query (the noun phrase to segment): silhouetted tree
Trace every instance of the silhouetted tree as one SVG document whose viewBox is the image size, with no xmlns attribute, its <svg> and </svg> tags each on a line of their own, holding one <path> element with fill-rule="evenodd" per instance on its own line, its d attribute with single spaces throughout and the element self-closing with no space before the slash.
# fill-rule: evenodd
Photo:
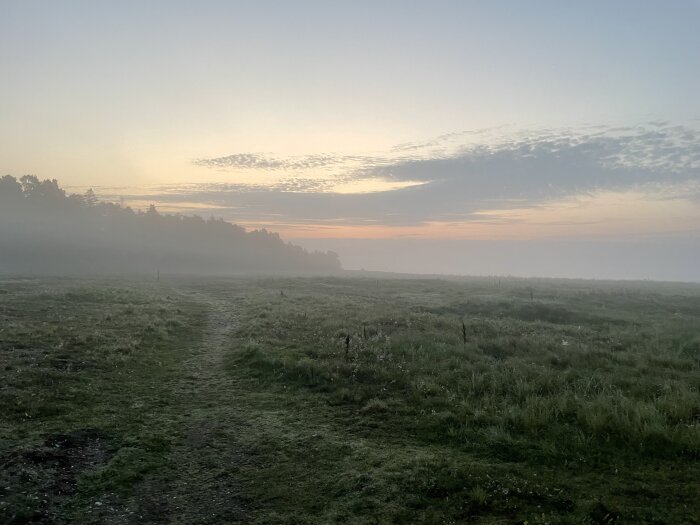
<svg viewBox="0 0 700 525">
<path fill-rule="evenodd" d="M 213 217 L 205 221 L 202 217 L 160 214 L 153 204 L 144 213 L 118 204 L 100 202 L 91 188 L 82 195 L 67 195 L 56 180 L 41 180 L 28 174 L 18 180 L 10 176 L 0 177 L 0 273 L 41 273 L 150 273 L 158 270 L 162 273 L 226 274 L 237 273 L 282 273 L 297 274 L 330 273 L 340 269 L 339 257 L 334 253 L 309 252 L 281 240 L 277 234 L 261 230 L 248 232 L 243 228 Z"/>
</svg>

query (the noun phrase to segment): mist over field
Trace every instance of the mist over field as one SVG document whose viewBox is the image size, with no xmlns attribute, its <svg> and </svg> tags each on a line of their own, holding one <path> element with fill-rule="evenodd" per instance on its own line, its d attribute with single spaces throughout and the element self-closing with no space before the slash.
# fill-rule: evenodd
<svg viewBox="0 0 700 525">
<path fill-rule="evenodd" d="M 411 274 L 540 277 L 627 280 L 646 280 L 700 282 L 700 236 L 694 235 L 677 239 L 640 239 L 630 238 L 599 240 L 474 240 L 346 239 L 291 239 L 294 243 L 311 250 L 325 249 L 337 252 L 346 270 L 368 270 Z"/>
<path fill-rule="evenodd" d="M 100 203 L 91 190 L 82 195 L 76 194 L 68 195 L 56 182 L 27 176 L 17 179 L 7 176 L 0 178 L 0 274 L 34 276 L 152 275 L 166 274 L 195 275 L 252 275 L 279 274 L 307 275 L 332 273 L 341 269 L 336 254 L 315 252 L 311 253 L 282 241 L 278 235 L 264 231 L 247 232 L 242 228 L 212 217 L 206 220 L 198 216 L 162 215 L 152 206 L 144 213 L 114 204 Z"/>
<path fill-rule="evenodd" d="M 343 0 L 148 0 L 0 0 L 0 525 L 699 525 L 700 517 L 700 0 Z"/>
<path fill-rule="evenodd" d="M 286 243 L 277 234 L 261 230 L 250 231 L 213 216 L 205 219 L 198 215 L 160 214 L 152 204 L 145 212 L 102 201 L 91 189 L 84 194 L 69 194 L 55 182 L 27 176 L 19 180 L 6 175 L 0 181 L 0 272 L 9 275 L 151 275 L 155 273 L 188 275 L 324 275 L 349 269 L 421 275 L 547 277 L 626 280 L 700 281 L 700 236 L 686 233 L 658 238 L 631 237 L 605 240 L 557 239 L 535 240 L 321 239 L 294 239 Z"/>
</svg>

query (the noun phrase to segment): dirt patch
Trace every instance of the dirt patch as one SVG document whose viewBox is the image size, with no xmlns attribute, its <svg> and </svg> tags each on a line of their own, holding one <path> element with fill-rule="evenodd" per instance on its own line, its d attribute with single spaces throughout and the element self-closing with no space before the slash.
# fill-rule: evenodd
<svg viewBox="0 0 700 525">
<path fill-rule="evenodd" d="M 64 502 L 76 492 L 78 479 L 82 473 L 92 471 L 108 462 L 117 449 L 108 435 L 96 429 L 82 429 L 66 434 L 56 434 L 48 436 L 43 444 L 35 448 L 13 451 L 0 458 L 0 521 L 11 523 L 63 523 L 67 522 L 61 511 Z"/>
</svg>

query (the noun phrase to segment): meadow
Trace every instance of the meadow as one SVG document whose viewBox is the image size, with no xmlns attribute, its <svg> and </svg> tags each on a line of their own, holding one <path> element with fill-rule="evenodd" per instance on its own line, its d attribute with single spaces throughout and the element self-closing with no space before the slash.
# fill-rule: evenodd
<svg viewBox="0 0 700 525">
<path fill-rule="evenodd" d="M 397 279 L 368 276 L 315 278 L 177 279 L 163 276 L 160 282 L 128 280 L 0 279 L 0 523 L 307 523 L 690 524 L 700 522 L 700 284 L 543 280 L 506 278 Z"/>
</svg>

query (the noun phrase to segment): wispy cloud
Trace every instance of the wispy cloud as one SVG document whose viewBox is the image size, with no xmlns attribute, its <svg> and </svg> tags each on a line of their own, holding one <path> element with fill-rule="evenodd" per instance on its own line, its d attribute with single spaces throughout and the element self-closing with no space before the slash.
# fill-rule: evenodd
<svg viewBox="0 0 700 525">
<path fill-rule="evenodd" d="M 260 153 L 238 153 L 220 157 L 195 159 L 195 165 L 219 169 L 251 169 L 265 171 L 290 171 L 323 169 L 351 163 L 360 164 L 374 164 L 380 160 L 370 156 L 359 156 L 339 155 L 330 153 L 326 154 L 316 154 L 282 158 Z"/>
<path fill-rule="evenodd" d="M 228 219 L 244 223 L 271 222 L 303 224 L 413 226 L 439 221 L 485 222 L 505 224 L 515 220 L 494 211 L 529 208 L 578 195 L 594 195 L 599 192 L 638 190 L 641 194 L 660 199 L 698 199 L 700 184 L 700 133 L 695 129 L 658 121 L 634 127 L 591 126 L 573 130 L 549 129 L 512 133 L 500 129 L 452 133 L 422 143 L 402 144 L 384 154 L 368 155 L 341 155 L 327 154 L 285 158 L 253 153 L 241 153 L 195 161 L 199 165 L 216 169 L 278 172 L 275 179 L 265 184 L 196 184 L 162 188 L 151 197 L 154 201 L 173 204 L 179 202 L 207 202 Z M 339 193 L 336 187 L 370 180 L 420 184 L 391 190 Z M 332 176 L 317 173 L 331 168 L 335 171 Z M 478 213 L 489 210 L 489 216 Z"/>
</svg>

